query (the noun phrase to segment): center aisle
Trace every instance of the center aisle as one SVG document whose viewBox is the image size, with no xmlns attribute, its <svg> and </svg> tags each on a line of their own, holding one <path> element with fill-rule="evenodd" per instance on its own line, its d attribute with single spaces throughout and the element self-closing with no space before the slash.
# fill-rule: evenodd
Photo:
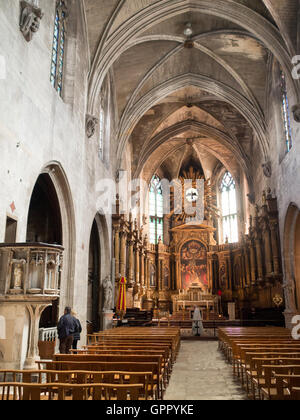
<svg viewBox="0 0 300 420">
<path fill-rule="evenodd" d="M 239 383 L 234 383 L 232 372 L 232 367 L 225 362 L 222 355 L 218 350 L 218 343 L 210 341 L 181 341 L 181 349 L 173 369 L 169 386 L 163 400 L 244 400 L 248 398 L 243 391 Z"/>
</svg>

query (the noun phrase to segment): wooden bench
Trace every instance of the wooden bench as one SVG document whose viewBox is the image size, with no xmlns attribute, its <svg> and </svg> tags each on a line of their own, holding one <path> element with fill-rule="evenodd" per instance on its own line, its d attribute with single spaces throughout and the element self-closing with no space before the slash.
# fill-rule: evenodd
<svg viewBox="0 0 300 420">
<path fill-rule="evenodd" d="M 82 371 L 78 370 L 74 371 L 68 370 L 65 371 L 61 370 L 35 370 L 31 371 L 17 370 L 0 370 L 0 382 L 11 383 L 9 382 L 34 383 L 38 384 L 49 383 L 80 384 L 102 383 L 109 384 L 132 384 L 144 384 L 143 392 L 139 395 L 139 399 L 147 400 L 156 398 L 156 387 L 154 384 L 153 376 L 152 372 L 140 372 L 94 371 Z"/>
<path fill-rule="evenodd" d="M 275 381 L 275 385 L 269 381 L 266 383 L 266 387 L 261 388 L 262 399 L 275 400 L 292 400 L 292 389 L 300 386 L 300 375 L 294 374 L 275 374 L 274 377 Z M 276 369 L 275 370 L 276 373 Z"/>
<path fill-rule="evenodd" d="M 143 389 L 143 384 L 128 384 L 124 385 L 108 384 L 68 384 L 52 383 L 38 384 L 16 383 L 0 383 L 1 396 L 1 400 L 5 401 L 12 400 L 28 401 L 29 400 L 35 401 L 46 400 L 75 400 L 79 401 L 86 400 L 117 400 L 119 401 L 138 400 L 139 396 Z"/>
<path fill-rule="evenodd" d="M 161 387 L 161 383 L 160 379 L 159 368 L 157 363 L 148 362 L 144 363 L 138 362 L 87 362 L 69 361 L 65 362 L 57 361 L 53 362 L 45 361 L 38 361 L 37 363 L 39 371 L 44 366 L 46 370 L 63 371 L 69 371 L 74 372 L 78 371 L 99 372 L 113 371 L 114 372 L 136 373 L 151 372 L 153 384 L 151 381 L 152 393 L 154 395 L 154 399 L 163 399 L 163 391 Z"/>
</svg>

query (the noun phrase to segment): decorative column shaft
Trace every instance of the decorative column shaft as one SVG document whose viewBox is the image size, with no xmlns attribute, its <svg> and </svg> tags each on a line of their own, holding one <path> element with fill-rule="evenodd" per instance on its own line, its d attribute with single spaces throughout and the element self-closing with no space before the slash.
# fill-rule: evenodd
<svg viewBox="0 0 300 420">
<path fill-rule="evenodd" d="M 39 324 L 41 315 L 44 310 L 47 306 L 52 306 L 49 304 L 40 304 L 30 303 L 26 305 L 29 314 L 30 320 L 30 324 L 28 346 L 26 358 L 24 365 L 24 370 L 32 370 L 36 368 L 36 362 L 40 359 L 38 350 L 39 330 Z"/>
<path fill-rule="evenodd" d="M 129 257 L 128 261 L 129 265 L 129 271 L 128 284 L 131 285 L 133 284 L 134 280 L 134 254 L 133 241 L 129 241 Z"/>
<path fill-rule="evenodd" d="M 270 237 L 270 233 L 267 227 L 264 233 L 264 241 L 265 255 L 266 269 L 267 275 L 269 275 L 273 272 L 272 255 Z"/>
<path fill-rule="evenodd" d="M 139 248 L 137 245 L 135 248 L 135 280 L 136 284 L 140 284 L 140 261 Z"/>
<path fill-rule="evenodd" d="M 263 279 L 263 272 L 262 259 L 262 255 L 261 244 L 259 238 L 256 238 L 255 243 L 255 244 L 256 253 L 257 261 L 258 279 L 261 280 Z"/>
<path fill-rule="evenodd" d="M 120 267 L 120 236 L 119 229 L 117 228 L 115 228 L 114 241 L 114 245 L 115 263 L 115 275 L 116 281 L 119 281 Z"/>
<path fill-rule="evenodd" d="M 150 289 L 150 260 L 147 254 L 146 259 L 146 285 L 147 289 Z"/>
<path fill-rule="evenodd" d="M 280 264 L 279 251 L 278 234 L 277 223 L 271 223 L 270 227 L 271 229 L 271 237 L 272 251 L 274 268 L 274 272 L 275 274 L 279 274 L 280 272 Z"/>
<path fill-rule="evenodd" d="M 254 284 L 255 284 L 256 280 L 256 269 L 255 252 L 254 247 L 252 243 L 251 242 L 250 249 L 250 256 L 251 274 L 251 283 Z"/>
<path fill-rule="evenodd" d="M 145 285 L 145 270 L 144 259 L 144 255 L 143 250 L 141 250 L 140 255 L 140 285 L 143 286 Z"/>
<path fill-rule="evenodd" d="M 121 232 L 121 241 L 120 260 L 120 271 L 121 277 L 125 277 L 126 275 L 126 234 L 125 232 Z"/>
<path fill-rule="evenodd" d="M 159 270 L 158 275 L 159 277 L 158 282 L 159 286 L 159 290 L 162 290 L 163 288 L 163 260 L 161 259 L 159 259 L 159 267 L 158 265 Z"/>
<path fill-rule="evenodd" d="M 180 256 L 178 255 L 176 255 L 175 266 L 175 289 L 179 290 L 183 286 L 181 285 L 180 268 Z"/>
<path fill-rule="evenodd" d="M 246 274 L 246 285 L 250 285 L 251 283 L 251 273 L 249 259 L 248 249 L 245 246 L 244 251 L 245 266 Z"/>
</svg>

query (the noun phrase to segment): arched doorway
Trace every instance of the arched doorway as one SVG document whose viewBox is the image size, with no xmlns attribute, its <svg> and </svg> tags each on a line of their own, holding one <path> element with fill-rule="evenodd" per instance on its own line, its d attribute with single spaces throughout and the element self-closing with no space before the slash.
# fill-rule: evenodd
<svg viewBox="0 0 300 420">
<path fill-rule="evenodd" d="M 104 306 L 104 290 L 105 284 L 111 280 L 111 251 L 110 247 L 111 241 L 108 228 L 107 221 L 104 215 L 97 213 L 93 222 L 91 229 L 89 251 L 89 265 L 87 283 L 88 281 L 87 304 L 87 320 L 90 322 L 88 326 L 88 333 L 100 331 L 107 328 L 106 312 Z M 114 289 L 114 282 L 112 282 L 112 289 Z"/>
<path fill-rule="evenodd" d="M 52 244 L 62 245 L 62 224 L 60 206 L 55 188 L 49 174 L 41 174 L 38 179 L 35 185 L 31 198 L 28 217 L 27 234 L 26 240 L 31 243 L 40 242 Z"/>
<path fill-rule="evenodd" d="M 32 193 L 29 209 L 28 217 L 26 241 L 29 243 L 44 243 L 54 245 L 62 245 L 63 241 L 62 234 L 62 222 L 60 206 L 55 187 L 48 173 L 43 173 L 38 178 Z M 52 306 L 48 306 L 43 312 L 40 319 L 39 328 L 51 328 L 57 326 L 59 307 L 59 301 L 54 299 Z"/>
<path fill-rule="evenodd" d="M 99 331 L 101 327 L 100 312 L 100 293 L 101 271 L 101 262 L 100 241 L 97 223 L 94 219 L 90 238 L 89 251 L 88 285 L 87 304 L 87 319 L 89 323 L 88 329 L 90 333 Z"/>
<path fill-rule="evenodd" d="M 62 245 L 64 249 L 63 258 L 63 264 L 60 281 L 60 296 L 59 301 L 56 296 L 52 302 L 52 306 L 48 306 L 41 315 L 40 327 L 44 328 L 48 328 L 56 326 L 58 318 L 63 312 L 65 306 L 69 306 L 73 307 L 74 286 L 75 251 L 74 249 L 76 241 L 74 207 L 70 187 L 65 173 L 61 166 L 58 162 L 53 161 L 44 167 L 41 171 L 33 188 L 28 208 L 27 230 L 26 239 L 28 243 L 42 242 L 52 245 Z"/>
<path fill-rule="evenodd" d="M 284 283 L 286 302 L 286 316 L 287 324 L 289 325 L 292 316 L 300 312 L 300 210 L 295 204 L 291 204 L 288 209 L 285 223 L 284 238 L 284 255 L 285 277 L 285 285 Z"/>
<path fill-rule="evenodd" d="M 300 308 L 300 212 L 298 212 L 295 229 L 294 238 L 294 258 L 295 274 L 296 286 L 295 295 L 296 307 L 299 312 Z"/>
</svg>

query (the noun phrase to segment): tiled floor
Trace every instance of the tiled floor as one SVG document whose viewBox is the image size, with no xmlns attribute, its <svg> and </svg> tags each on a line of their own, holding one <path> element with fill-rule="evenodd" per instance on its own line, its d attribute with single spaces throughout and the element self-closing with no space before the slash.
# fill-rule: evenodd
<svg viewBox="0 0 300 420">
<path fill-rule="evenodd" d="M 234 381 L 232 373 L 232 367 L 226 363 L 222 355 L 218 350 L 218 343 L 214 341 L 182 341 L 181 345 L 181 349 L 173 369 L 172 377 L 164 398 L 166 400 L 243 400 L 247 399 L 246 395 L 243 391 L 239 383 Z"/>
</svg>

